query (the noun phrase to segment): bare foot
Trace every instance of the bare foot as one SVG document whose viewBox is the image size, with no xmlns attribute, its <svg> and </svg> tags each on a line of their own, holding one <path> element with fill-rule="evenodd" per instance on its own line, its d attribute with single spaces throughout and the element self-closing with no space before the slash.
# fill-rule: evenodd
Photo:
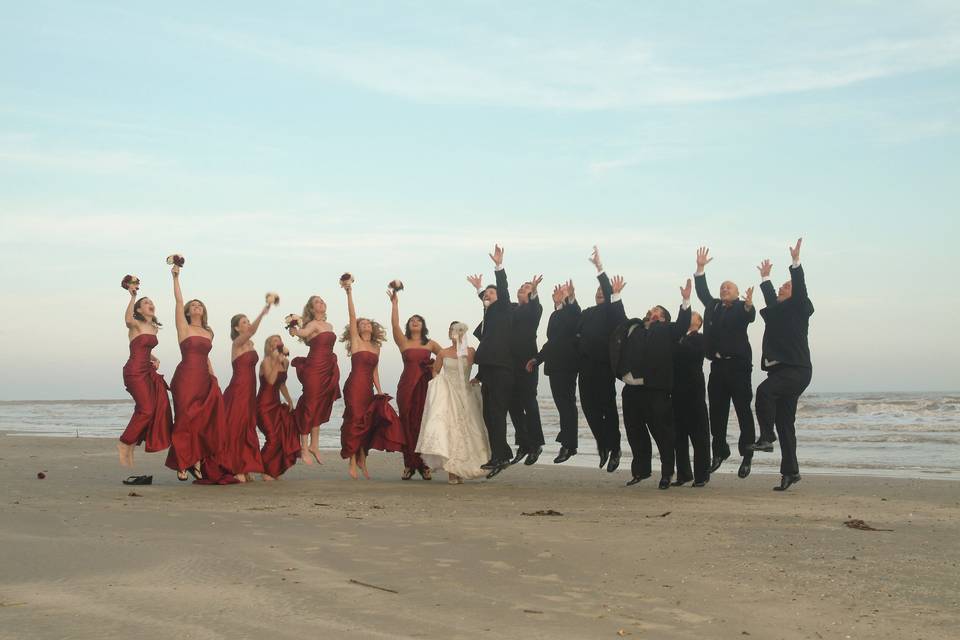
<svg viewBox="0 0 960 640">
<path fill-rule="evenodd" d="M 319 456 L 319 448 L 308 448 L 309 453 L 316 463 L 322 465 L 323 463 Z M 312 462 L 308 462 L 308 464 L 312 464 Z"/>
<path fill-rule="evenodd" d="M 301 449 L 300 458 L 303 463 L 307 465 L 311 465 L 314 464 L 312 457 L 305 454 L 303 449 Z"/>
<path fill-rule="evenodd" d="M 269 475 L 265 474 L 262 475 L 262 480 L 268 482 L 277 480 L 277 478 L 275 478 Z"/>
<path fill-rule="evenodd" d="M 120 464 L 125 467 L 133 467 L 133 446 L 121 442 L 116 443 Z"/>
<path fill-rule="evenodd" d="M 180 470 L 181 471 L 177 471 L 177 476 L 178 480 L 182 481 L 186 481 L 188 479 L 188 475 L 186 471 Z"/>
<path fill-rule="evenodd" d="M 349 468 L 349 474 L 352 479 L 357 480 L 359 476 L 358 477 L 358 473 L 356 465 L 351 463 L 350 467 Z"/>
<path fill-rule="evenodd" d="M 240 483 L 246 483 L 248 479 L 247 478 L 246 474 L 240 473 L 242 474 L 236 474 L 235 477 Z"/>
</svg>

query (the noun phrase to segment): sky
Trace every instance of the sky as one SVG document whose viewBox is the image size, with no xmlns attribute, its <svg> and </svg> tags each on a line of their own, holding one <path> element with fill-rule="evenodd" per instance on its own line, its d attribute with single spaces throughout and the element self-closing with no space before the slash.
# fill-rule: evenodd
<svg viewBox="0 0 960 640">
<path fill-rule="evenodd" d="M 120 374 L 127 352 L 122 275 L 137 274 L 165 324 L 156 353 L 169 380 L 179 359 L 167 254 L 184 253 L 183 294 L 205 301 L 216 333 L 213 362 L 224 387 L 230 378 L 229 317 L 257 312 L 267 291 L 279 291 L 283 303 L 266 318 L 257 345 L 313 294 L 323 295 L 338 329 L 348 317 L 338 275 L 353 272 L 359 314 L 388 322 L 387 281 L 404 279 L 400 314 L 422 313 L 438 340 L 453 319 L 476 325 L 482 312 L 465 275 L 480 272 L 492 282 L 491 248 L 501 242 L 511 288 L 542 272 L 544 298 L 555 283 L 572 277 L 584 303 L 592 298 L 596 274 L 586 257 L 597 244 L 609 273 L 624 275 L 626 313 L 639 317 L 653 304 L 680 305 L 679 286 L 694 272 L 696 247 L 707 244 L 715 257 L 706 274 L 714 289 L 727 278 L 745 288 L 760 281 L 755 265 L 770 257 L 776 282 L 787 279 L 788 245 L 803 235 L 803 262 L 816 311 L 809 332 L 815 370 L 810 391 L 960 390 L 960 343 L 949 330 L 960 309 L 949 279 L 956 267 L 960 172 L 960 4 L 952 1 L 882 2 L 404 2 L 4 2 L 0 17 L 0 284 L 4 299 L 0 327 L 0 400 L 126 398 Z M 385 345 L 380 369 L 385 389 L 394 390 L 402 364 L 396 347 Z M 763 323 L 759 318 L 749 331 L 758 365 Z M 307 351 L 287 338 L 295 356 Z"/>
</svg>

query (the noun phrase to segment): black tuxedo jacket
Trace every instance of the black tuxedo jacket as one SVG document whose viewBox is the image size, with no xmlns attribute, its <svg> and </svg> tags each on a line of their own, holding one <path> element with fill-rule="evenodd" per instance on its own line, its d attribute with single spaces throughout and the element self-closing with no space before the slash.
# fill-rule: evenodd
<svg viewBox="0 0 960 640">
<path fill-rule="evenodd" d="M 484 310 L 483 322 L 474 330 L 474 336 L 480 341 L 476 351 L 475 361 L 478 366 L 514 367 L 514 360 L 511 347 L 511 337 L 513 325 L 513 312 L 505 269 L 495 271 L 498 300 Z"/>
<path fill-rule="evenodd" d="M 705 379 L 703 371 L 703 363 L 705 355 L 705 343 L 703 335 L 699 332 L 682 335 L 676 343 L 673 350 L 674 372 L 674 394 L 695 394 L 702 398 L 705 390 Z"/>
<path fill-rule="evenodd" d="M 547 341 L 543 346 L 537 356 L 537 361 L 544 364 L 544 373 L 548 375 L 564 372 L 576 372 L 578 368 L 579 357 L 577 339 L 577 329 L 581 313 L 580 305 L 575 301 L 571 303 L 565 303 L 562 308 L 553 312 L 548 320 L 547 335 Z"/>
<path fill-rule="evenodd" d="M 610 364 L 610 336 L 619 324 L 627 318 L 621 301 L 612 302 L 611 298 L 613 294 L 612 287 L 605 272 L 598 274 L 598 280 L 605 298 L 603 303 L 585 309 L 581 312 L 577 328 L 578 350 L 581 360 L 585 359 Z"/>
<path fill-rule="evenodd" d="M 718 352 L 722 358 L 733 358 L 745 361 L 752 366 L 752 352 L 747 333 L 747 326 L 756 318 L 756 307 L 747 310 L 743 301 L 737 300 L 729 307 L 725 307 L 719 298 L 714 298 L 708 288 L 705 275 L 694 276 L 697 295 L 704 307 L 703 326 L 706 357 L 714 361 Z"/>
<path fill-rule="evenodd" d="M 762 283 L 761 288 L 767 308 L 759 311 L 765 322 L 765 327 L 762 345 L 761 369 L 768 370 L 767 361 L 807 368 L 812 368 L 808 339 L 809 318 L 814 312 L 814 307 L 808 296 L 802 265 L 790 268 L 792 287 L 791 298 L 779 303 L 773 285 L 769 280 Z"/>
<path fill-rule="evenodd" d="M 513 324 L 511 340 L 511 349 L 513 353 L 515 362 L 523 366 L 531 359 L 536 357 L 538 353 L 537 340 L 537 334 L 543 309 L 538 296 L 530 298 L 527 304 L 514 303 L 512 307 L 513 311 Z"/>
<path fill-rule="evenodd" d="M 692 310 L 688 307 L 679 311 L 676 322 L 656 322 L 645 328 L 643 319 L 633 318 L 622 322 L 615 330 L 610 341 L 611 366 L 617 378 L 622 379 L 628 372 L 636 379 L 642 378 L 644 387 L 668 391 L 673 389 L 674 382 L 673 353 L 674 345 L 689 328 Z"/>
</svg>

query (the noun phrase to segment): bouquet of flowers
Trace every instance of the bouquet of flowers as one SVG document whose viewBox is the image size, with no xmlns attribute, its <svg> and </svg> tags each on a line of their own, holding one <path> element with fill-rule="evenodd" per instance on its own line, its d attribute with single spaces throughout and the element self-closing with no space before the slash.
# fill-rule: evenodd
<svg viewBox="0 0 960 640">
<path fill-rule="evenodd" d="M 123 277 L 121 284 L 122 288 L 129 291 L 132 288 L 137 289 L 140 285 L 140 281 L 138 277 L 133 275 L 128 274 Z"/>
<path fill-rule="evenodd" d="M 340 286 L 345 288 L 346 286 L 351 285 L 355 282 L 354 278 L 351 273 L 345 272 L 340 278 L 339 282 Z"/>
<path fill-rule="evenodd" d="M 182 255 L 178 254 L 172 254 L 166 258 L 166 263 L 170 265 L 175 265 L 182 268 L 185 263 L 185 259 Z"/>
<path fill-rule="evenodd" d="M 280 298 L 278 294 L 274 292 L 268 292 L 266 295 L 266 304 L 271 305 L 271 304 L 275 306 L 279 305 Z"/>
<path fill-rule="evenodd" d="M 302 322 L 302 316 L 295 314 L 288 314 L 284 320 L 285 324 L 285 328 L 288 330 L 296 327 L 300 327 Z"/>
<path fill-rule="evenodd" d="M 288 348 L 281 342 L 280 341 L 277 345 L 277 350 L 280 354 L 284 356 L 288 356 L 290 352 Z"/>
<path fill-rule="evenodd" d="M 395 279 L 388 283 L 388 288 L 395 294 L 400 291 L 404 290 L 404 286 L 401 280 Z"/>
</svg>

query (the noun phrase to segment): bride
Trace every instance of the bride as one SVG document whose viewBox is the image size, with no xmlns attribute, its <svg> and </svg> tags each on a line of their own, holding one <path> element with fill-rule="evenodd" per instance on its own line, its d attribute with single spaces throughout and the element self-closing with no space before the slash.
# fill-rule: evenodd
<svg viewBox="0 0 960 640">
<path fill-rule="evenodd" d="M 468 327 L 463 322 L 452 322 L 448 334 L 453 344 L 440 351 L 433 369 L 434 379 L 429 383 L 420 433 L 416 448 L 428 466 L 435 469 L 443 468 L 449 474 L 449 484 L 462 484 L 464 478 L 477 478 L 487 474 L 481 467 L 490 457 L 489 443 L 481 408 L 481 394 L 478 386 L 468 383 L 476 351 L 466 345 Z"/>
</svg>

